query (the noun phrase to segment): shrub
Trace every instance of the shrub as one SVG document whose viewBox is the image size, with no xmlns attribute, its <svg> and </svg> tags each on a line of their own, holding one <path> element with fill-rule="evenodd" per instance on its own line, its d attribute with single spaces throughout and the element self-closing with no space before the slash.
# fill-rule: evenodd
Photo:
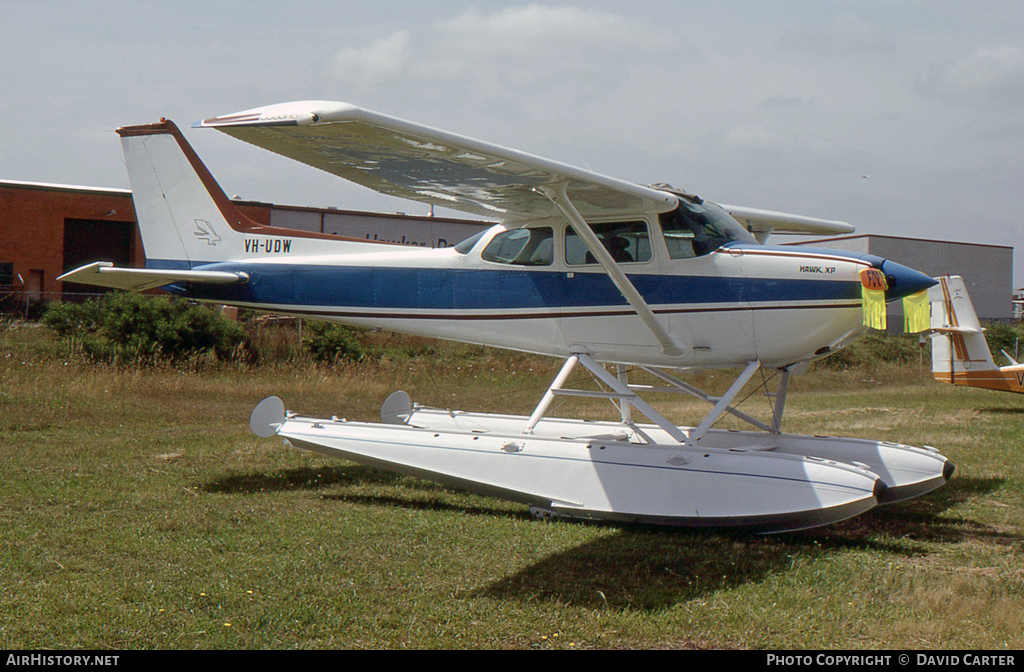
<svg viewBox="0 0 1024 672">
<path fill-rule="evenodd" d="M 1003 349 L 1013 357 L 1018 350 L 1018 340 L 1022 334 L 1022 327 L 1019 323 L 1014 325 L 998 322 L 985 324 L 985 335 L 992 355 L 997 364 L 1005 364 L 1000 353 Z"/>
<path fill-rule="evenodd" d="M 366 357 L 368 353 L 357 337 L 357 332 L 354 328 L 333 323 L 318 321 L 311 321 L 306 323 L 302 341 L 303 347 L 315 360 L 325 362 L 333 362 L 339 360 L 360 361 Z"/>
<path fill-rule="evenodd" d="M 863 336 L 844 348 L 831 354 L 827 357 L 818 361 L 817 366 L 840 370 L 867 367 L 880 363 L 895 364 L 917 363 L 921 356 L 918 334 L 893 334 L 872 332 Z M 930 342 L 925 347 L 925 357 L 930 357 Z"/>
<path fill-rule="evenodd" d="M 80 304 L 52 303 L 41 320 L 59 336 L 67 339 L 94 360 L 117 363 L 150 362 L 162 359 L 178 361 L 204 353 L 211 353 L 220 359 L 230 359 L 244 351 L 248 338 L 241 326 L 220 316 L 211 308 L 181 300 L 172 300 L 126 292 L 111 292 L 100 298 Z"/>
</svg>

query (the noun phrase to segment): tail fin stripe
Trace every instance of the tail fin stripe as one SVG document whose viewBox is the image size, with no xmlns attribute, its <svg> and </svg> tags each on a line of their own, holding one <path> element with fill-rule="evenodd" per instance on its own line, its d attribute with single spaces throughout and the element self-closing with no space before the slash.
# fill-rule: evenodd
<svg viewBox="0 0 1024 672">
<path fill-rule="evenodd" d="M 944 299 L 944 303 L 948 325 L 954 328 L 959 328 L 959 322 L 951 298 L 945 276 L 940 278 Z M 957 360 L 970 361 L 969 351 L 963 335 L 959 333 L 953 333 L 949 335 L 953 344 Z"/>
</svg>

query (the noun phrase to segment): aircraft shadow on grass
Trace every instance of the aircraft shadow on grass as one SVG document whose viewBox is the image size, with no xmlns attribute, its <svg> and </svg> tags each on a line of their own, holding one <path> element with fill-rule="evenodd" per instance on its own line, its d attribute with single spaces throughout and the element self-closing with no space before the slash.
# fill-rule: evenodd
<svg viewBox="0 0 1024 672">
<path fill-rule="evenodd" d="M 402 480 L 401 475 L 355 466 L 324 466 L 322 467 L 302 467 L 269 473 L 263 472 L 233 473 L 213 480 L 199 486 L 202 491 L 225 494 L 253 494 L 302 490 L 317 490 L 337 486 L 360 484 L 388 484 Z"/>
<path fill-rule="evenodd" d="M 956 543 L 968 537 L 989 539 L 998 543 L 1018 544 L 1024 537 L 993 530 L 982 523 L 942 515 L 959 503 L 998 489 L 1004 480 L 995 478 L 955 478 L 941 494 L 874 510 L 856 518 L 827 527 L 788 534 L 760 535 L 731 531 L 699 531 L 620 526 L 620 533 L 546 558 L 473 594 L 500 599 L 550 600 L 587 608 L 623 608 L 656 610 L 752 583 L 759 583 L 774 575 L 789 571 L 799 562 L 847 550 L 876 549 L 903 558 L 925 554 L 926 550 L 912 543 L 916 541 Z"/>
<path fill-rule="evenodd" d="M 980 413 L 987 414 L 992 414 L 1015 415 L 1024 414 L 1024 407 L 982 407 L 977 409 Z"/>
<path fill-rule="evenodd" d="M 902 559 L 928 553 L 917 542 L 953 544 L 972 538 L 1003 544 L 1020 544 L 1024 537 L 996 530 L 978 521 L 947 515 L 951 509 L 999 489 L 1006 482 L 1000 478 L 961 477 L 952 479 L 941 492 L 890 506 L 877 507 L 868 513 L 830 526 L 788 534 L 758 535 L 743 532 L 597 523 L 618 532 L 545 558 L 470 594 L 498 599 L 550 600 L 587 608 L 599 608 L 655 610 L 769 578 L 791 570 L 799 562 L 847 550 L 878 550 Z M 519 514 L 497 499 L 493 505 L 446 501 L 443 486 L 409 479 L 392 495 L 372 495 L 344 491 L 358 485 L 397 485 L 405 477 L 360 466 L 298 468 L 269 473 L 231 474 L 200 486 L 204 491 L 228 494 L 254 494 L 301 490 L 329 490 L 323 498 L 368 506 L 394 507 L 409 510 L 450 511 L 468 515 L 530 517 L 524 506 Z M 587 523 L 560 521 L 552 525 L 582 525 Z"/>
<path fill-rule="evenodd" d="M 202 491 L 223 494 L 254 494 L 335 488 L 335 492 L 323 495 L 324 499 L 374 506 L 395 507 L 420 510 L 447 510 L 476 515 L 500 516 L 508 514 L 507 506 L 503 509 L 497 499 L 494 506 L 468 506 L 445 502 L 435 494 L 447 490 L 442 486 L 424 481 L 409 480 L 403 490 L 408 496 L 369 495 L 349 492 L 337 492 L 337 488 L 352 486 L 395 485 L 408 478 L 400 474 L 358 466 L 325 466 L 296 468 L 271 473 L 255 472 L 232 474 L 218 478 L 199 486 Z M 524 507 L 521 515 L 525 519 L 531 518 Z"/>
</svg>

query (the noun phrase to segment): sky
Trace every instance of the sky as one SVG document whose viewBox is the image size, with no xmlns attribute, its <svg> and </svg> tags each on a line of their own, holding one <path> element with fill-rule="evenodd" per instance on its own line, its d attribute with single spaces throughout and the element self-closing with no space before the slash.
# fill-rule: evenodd
<svg viewBox="0 0 1024 672">
<path fill-rule="evenodd" d="M 1019 0 L 948 1 L 942 0 L 714 0 L 544 1 L 228 0 L 189 2 L 134 0 L 0 0 L 0 179 L 129 188 L 115 128 L 170 118 L 177 123 L 229 195 L 279 204 L 426 214 L 427 206 L 384 196 L 210 130 L 189 128 L 197 120 L 274 103 L 307 99 L 340 101 L 642 184 L 666 182 L 714 201 L 850 222 L 858 232 L 1015 246 L 1015 286 L 1024 284 L 1024 4 Z"/>
</svg>

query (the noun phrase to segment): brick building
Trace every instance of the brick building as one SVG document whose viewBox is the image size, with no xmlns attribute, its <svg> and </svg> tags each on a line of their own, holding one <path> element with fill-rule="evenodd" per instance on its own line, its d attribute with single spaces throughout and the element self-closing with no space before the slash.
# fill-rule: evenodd
<svg viewBox="0 0 1024 672">
<path fill-rule="evenodd" d="M 66 272 L 95 261 L 111 261 L 118 265 L 143 267 L 145 258 L 130 190 L 10 181 L 0 181 L 0 312 L 22 307 L 42 299 L 74 299 L 102 292 L 100 288 L 59 282 L 57 278 Z M 456 243 L 489 225 L 484 222 L 436 217 L 382 214 L 276 205 L 254 202 L 237 202 L 239 209 L 253 221 L 266 225 L 429 247 L 445 247 Z"/>
<path fill-rule="evenodd" d="M 142 248 L 135 224 L 135 214 L 130 191 L 4 181 L 0 185 L 0 296 L 10 299 L 13 294 L 30 302 L 42 298 L 56 298 L 63 289 L 56 279 L 75 261 L 87 263 L 104 255 L 121 263 L 138 263 L 142 258 Z"/>
</svg>

